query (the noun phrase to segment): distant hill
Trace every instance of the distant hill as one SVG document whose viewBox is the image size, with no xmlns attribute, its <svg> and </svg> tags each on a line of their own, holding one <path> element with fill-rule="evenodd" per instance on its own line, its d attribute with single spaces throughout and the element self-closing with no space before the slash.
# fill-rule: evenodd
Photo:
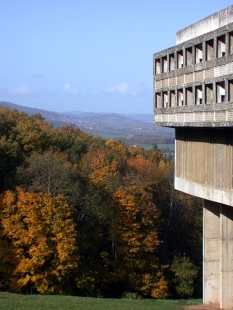
<svg viewBox="0 0 233 310">
<path fill-rule="evenodd" d="M 29 115 L 37 114 L 41 114 L 44 118 L 48 119 L 50 118 L 57 117 L 60 115 L 57 113 L 40 109 L 27 107 L 25 106 L 18 105 L 13 103 L 2 101 L 0 101 L 0 106 L 4 106 L 8 107 L 12 110 L 16 109 L 17 110 L 21 112 L 24 112 L 28 114 Z"/>
<path fill-rule="evenodd" d="M 21 112 L 25 112 L 30 115 L 37 114 L 41 114 L 44 119 L 49 123 L 52 123 L 56 127 L 67 125 L 80 128 L 82 130 L 92 134 L 101 136 L 105 138 L 131 138 L 135 136 L 166 136 L 174 139 L 174 130 L 170 128 L 166 128 L 153 125 L 153 114 L 128 114 L 106 113 L 102 113 L 80 112 L 76 111 L 59 113 L 40 109 L 27 107 L 4 101 L 0 101 L 0 106 L 5 106 L 11 109 L 16 109 Z"/>
<path fill-rule="evenodd" d="M 125 116 L 129 118 L 133 119 L 146 123 L 153 123 L 153 114 L 135 114 L 129 113 L 131 114 L 121 114 L 119 115 Z"/>
</svg>

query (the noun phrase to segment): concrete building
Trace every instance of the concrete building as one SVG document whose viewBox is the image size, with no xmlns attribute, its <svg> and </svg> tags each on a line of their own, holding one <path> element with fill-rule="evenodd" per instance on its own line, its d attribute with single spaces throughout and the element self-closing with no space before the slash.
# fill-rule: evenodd
<svg viewBox="0 0 233 310">
<path fill-rule="evenodd" d="M 204 248 L 203 252 L 204 266 L 203 284 L 204 292 L 204 304 L 219 304 L 221 309 L 233 309 L 233 5 L 175 33 L 176 35 L 176 45 L 153 55 L 154 84 L 154 125 L 166 126 L 175 128 L 176 141 L 175 170 L 175 188 L 179 190 L 204 199 Z"/>
</svg>

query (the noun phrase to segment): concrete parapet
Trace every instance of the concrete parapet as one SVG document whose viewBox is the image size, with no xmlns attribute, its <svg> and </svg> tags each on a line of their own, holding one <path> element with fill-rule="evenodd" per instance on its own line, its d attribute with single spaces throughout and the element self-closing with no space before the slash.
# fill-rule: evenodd
<svg viewBox="0 0 233 310">
<path fill-rule="evenodd" d="M 176 33 L 176 44 L 179 44 L 183 42 L 191 39 L 201 35 L 205 33 L 210 32 L 226 25 L 233 21 L 233 6 L 230 6 L 226 8 L 201 20 L 181 30 Z"/>
</svg>

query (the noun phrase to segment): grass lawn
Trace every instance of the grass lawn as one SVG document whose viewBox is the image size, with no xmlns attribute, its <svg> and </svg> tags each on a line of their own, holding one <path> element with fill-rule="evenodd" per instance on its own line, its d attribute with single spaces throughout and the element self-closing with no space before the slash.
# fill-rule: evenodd
<svg viewBox="0 0 233 310">
<path fill-rule="evenodd" d="M 39 310 L 82 310 L 125 310 L 123 309 L 132 310 L 142 309 L 149 310 L 175 310 L 182 309 L 182 306 L 186 305 L 190 305 L 201 304 L 203 300 L 141 300 L 119 299 L 88 298 L 65 296 L 39 295 L 22 295 L 7 293 L 0 292 L 0 310 L 30 310 L 34 309 Z"/>
</svg>

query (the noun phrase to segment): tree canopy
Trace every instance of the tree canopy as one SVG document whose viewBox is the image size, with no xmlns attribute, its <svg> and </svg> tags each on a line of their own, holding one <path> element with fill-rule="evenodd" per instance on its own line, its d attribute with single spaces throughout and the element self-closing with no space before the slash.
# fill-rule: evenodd
<svg viewBox="0 0 233 310">
<path fill-rule="evenodd" d="M 76 128 L 65 126 L 57 129 L 45 122 L 40 115 L 31 116 L 0 107 L 0 289 L 19 293 L 70 294 L 84 296 L 120 297 L 128 292 L 144 297 L 155 298 L 200 295 L 201 265 L 202 260 L 201 249 L 202 235 L 201 204 L 197 199 L 173 190 L 174 163 L 172 159 L 166 160 L 156 147 L 150 150 L 132 146 L 128 148 L 121 141 L 105 140 L 99 137 L 94 137 Z"/>
</svg>

